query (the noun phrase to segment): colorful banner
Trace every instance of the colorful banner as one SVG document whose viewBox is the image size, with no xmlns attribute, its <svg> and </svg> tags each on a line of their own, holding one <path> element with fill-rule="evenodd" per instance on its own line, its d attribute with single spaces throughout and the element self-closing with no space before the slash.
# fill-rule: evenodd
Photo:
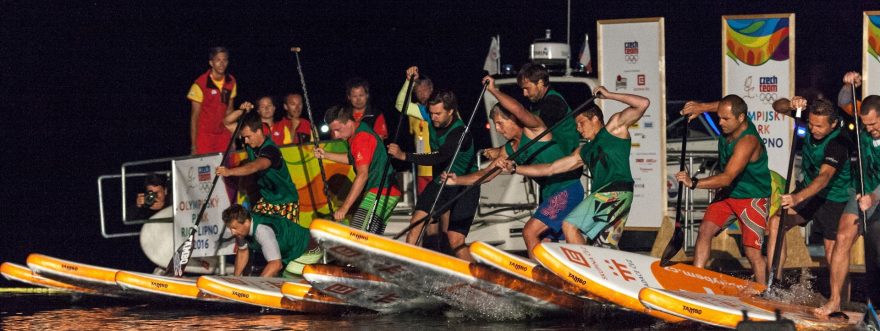
<svg viewBox="0 0 880 331">
<path fill-rule="evenodd" d="M 617 20 L 601 20 L 597 22 L 598 40 L 598 77 L 601 85 L 610 91 L 639 95 L 650 99 L 650 105 L 643 117 L 630 129 L 632 144 L 630 159 L 631 172 L 635 181 L 634 200 L 626 226 L 630 228 L 659 228 L 667 208 L 666 166 L 666 131 L 665 116 L 666 110 L 665 81 L 665 42 L 664 17 Z M 612 115 L 625 109 L 626 105 L 616 101 L 599 100 L 606 120 Z"/>
<path fill-rule="evenodd" d="M 312 144 L 308 143 L 301 145 L 286 145 L 279 148 L 298 192 L 300 208 L 300 224 L 306 227 L 310 225 L 312 218 L 332 219 L 327 203 L 328 199 L 324 192 L 324 185 L 317 160 L 314 156 Z M 323 163 L 329 186 L 329 190 L 333 200 L 334 211 L 341 205 L 348 193 L 354 178 L 354 172 L 351 166 L 330 161 L 325 159 Z M 341 153 L 347 153 L 347 145 L 344 141 L 334 140 L 320 144 L 327 152 Z M 247 206 L 245 191 L 252 185 L 256 185 L 255 179 L 239 181 L 239 193 L 238 202 Z M 246 159 L 246 153 L 241 152 L 234 155 L 233 164 L 237 165 Z M 257 187 L 253 186 L 252 191 L 258 191 Z"/>
<path fill-rule="evenodd" d="M 862 96 L 875 95 L 880 95 L 880 83 L 871 81 L 880 78 L 880 11 L 868 11 L 863 14 L 864 18 L 863 23 L 864 28 L 863 35 L 863 79 Z"/>
<path fill-rule="evenodd" d="M 794 34 L 794 14 L 772 14 L 765 15 L 722 16 L 722 78 L 723 84 L 722 95 L 735 94 L 743 98 L 748 106 L 748 115 L 757 128 L 767 149 L 770 169 L 780 174 L 785 174 L 788 168 L 793 122 L 789 117 L 779 115 L 772 110 L 772 103 L 779 98 L 790 98 L 794 93 Z"/>
<path fill-rule="evenodd" d="M 202 205 L 205 201 L 212 184 L 216 169 L 223 157 L 219 154 L 189 158 L 172 161 L 172 180 L 174 204 L 174 249 L 181 245 L 189 234 Z M 221 217 L 222 211 L 230 205 L 229 197 L 224 180 L 219 180 L 211 197 L 207 201 L 207 207 L 198 226 L 193 246 L 192 257 L 198 257 L 233 254 L 234 245 L 225 245 L 218 249 L 218 241 L 224 229 L 224 224 Z"/>
</svg>

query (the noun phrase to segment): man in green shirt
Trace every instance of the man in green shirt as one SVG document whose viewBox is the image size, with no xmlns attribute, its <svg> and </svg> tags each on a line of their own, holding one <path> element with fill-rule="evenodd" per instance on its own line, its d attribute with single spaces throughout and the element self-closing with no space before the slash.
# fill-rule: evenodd
<svg viewBox="0 0 880 331">
<path fill-rule="evenodd" d="M 691 101 L 687 103 L 681 113 L 691 120 L 706 111 L 717 112 L 723 135 L 718 137 L 718 150 L 722 173 L 701 179 L 691 178 L 686 170 L 676 174 L 677 180 L 690 189 L 721 189 L 717 194 L 715 200 L 707 208 L 699 230 L 695 249 L 694 266 L 704 268 L 709 257 L 712 238 L 725 228 L 734 219 L 738 220 L 742 234 L 745 254 L 751 265 L 757 282 L 766 283 L 766 262 L 761 252 L 768 213 L 768 202 L 771 191 L 771 180 L 766 149 L 754 125 L 748 117 L 746 104 L 738 95 L 727 95 L 719 102 L 702 103 Z"/>
<path fill-rule="evenodd" d="M 222 212 L 223 222 L 236 239 L 236 255 L 234 271 L 234 276 L 242 276 L 250 256 L 250 251 L 261 251 L 267 263 L 259 276 L 264 277 L 276 277 L 281 270 L 285 269 L 284 276 L 290 276 L 297 273 L 290 270 L 300 268 L 295 260 L 304 253 L 308 245 L 310 235 L 309 230 L 280 217 L 253 213 L 249 213 L 242 205 L 234 204 Z"/>
</svg>

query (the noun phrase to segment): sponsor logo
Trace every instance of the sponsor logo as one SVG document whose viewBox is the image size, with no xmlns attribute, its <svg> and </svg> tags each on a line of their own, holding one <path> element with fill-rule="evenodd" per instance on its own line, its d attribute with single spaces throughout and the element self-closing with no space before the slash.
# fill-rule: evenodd
<svg viewBox="0 0 880 331">
<path fill-rule="evenodd" d="M 390 274 L 397 274 L 406 271 L 401 265 L 393 265 L 391 266 L 378 269 L 377 270 L 379 271 Z"/>
<path fill-rule="evenodd" d="M 637 41 L 630 42 L 624 42 L 624 55 L 626 63 L 634 64 L 638 62 L 639 56 L 639 46 Z"/>
<path fill-rule="evenodd" d="M 579 277 L 571 273 L 569 273 L 568 276 L 568 278 L 579 284 L 586 286 L 586 281 L 585 281 Z"/>
<path fill-rule="evenodd" d="M 357 290 L 357 288 L 341 284 L 335 283 L 331 285 L 324 290 L 342 295 L 347 295 Z"/>
<path fill-rule="evenodd" d="M 652 128 L 654 127 L 654 123 L 649 121 L 648 121 L 644 123 L 644 127 L 647 129 L 648 128 Z"/>
<path fill-rule="evenodd" d="M 702 310 L 697 308 L 690 307 L 685 305 L 683 305 L 682 308 L 685 312 L 687 312 L 693 315 L 702 315 Z"/>
<path fill-rule="evenodd" d="M 777 98 L 778 82 L 778 78 L 775 76 L 771 76 L 767 77 L 759 77 L 759 100 L 766 104 L 770 104 L 774 102 Z"/>
<path fill-rule="evenodd" d="M 625 281 L 633 281 L 637 279 L 632 276 L 631 272 L 626 265 L 620 263 L 613 259 L 608 260 L 604 260 L 604 261 L 611 271 L 613 275 L 621 278 Z"/>
<path fill-rule="evenodd" d="M 626 90 L 627 88 L 627 78 L 624 77 L 618 74 L 615 83 L 615 91 L 620 90 Z"/>
<path fill-rule="evenodd" d="M 564 247 L 560 247 L 562 251 L 565 255 L 568 260 L 576 264 L 582 265 L 588 268 L 591 268 L 590 264 L 588 263 L 586 258 L 581 253 Z"/>
<path fill-rule="evenodd" d="M 170 287 L 169 286 L 167 283 L 160 283 L 153 281 L 151 281 L 150 284 L 154 287 L 162 289 L 166 289 Z"/>
<path fill-rule="evenodd" d="M 354 239 L 364 241 L 368 241 L 368 237 L 365 235 L 359 233 L 351 232 L 349 233 L 349 237 Z"/>
<path fill-rule="evenodd" d="M 78 271 L 78 267 L 76 266 L 64 264 L 61 264 L 61 268 L 67 270 L 74 271 Z"/>
<path fill-rule="evenodd" d="M 514 270 L 517 270 L 525 272 L 528 271 L 528 267 L 522 265 L 512 261 L 510 261 L 509 264 Z"/>
<path fill-rule="evenodd" d="M 247 299 L 249 298 L 249 294 L 247 293 L 243 293 L 236 291 L 232 291 L 232 295 L 233 295 L 241 299 Z"/>
<path fill-rule="evenodd" d="M 331 248 L 330 247 L 330 251 L 336 254 L 340 255 L 344 257 L 349 258 L 361 255 L 359 252 L 347 247 L 343 246 L 336 246 Z"/>
<path fill-rule="evenodd" d="M 198 176 L 198 180 L 201 182 L 203 181 L 207 181 L 211 180 L 211 167 L 208 165 L 204 166 L 199 166 L 197 169 Z"/>
<path fill-rule="evenodd" d="M 644 86 L 646 83 L 646 78 L 644 74 L 638 74 L 637 77 L 637 85 L 640 86 Z"/>
<path fill-rule="evenodd" d="M 247 283 L 242 280 L 234 278 L 224 278 L 225 281 L 231 283 L 239 285 L 247 285 Z"/>
<path fill-rule="evenodd" d="M 372 302 L 377 303 L 383 303 L 387 304 L 395 302 L 399 298 L 396 294 L 392 293 L 390 293 L 377 299 Z"/>
</svg>

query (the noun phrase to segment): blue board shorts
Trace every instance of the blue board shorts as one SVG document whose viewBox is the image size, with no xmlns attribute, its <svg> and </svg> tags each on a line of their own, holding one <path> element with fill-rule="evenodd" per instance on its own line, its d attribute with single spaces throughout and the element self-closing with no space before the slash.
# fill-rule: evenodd
<svg viewBox="0 0 880 331">
<path fill-rule="evenodd" d="M 572 212 L 575 208 L 584 198 L 584 190 L 580 181 L 576 181 L 543 201 L 536 210 L 533 217 L 539 220 L 550 228 L 549 232 L 552 234 L 561 234 L 562 224 L 567 215 Z"/>
</svg>

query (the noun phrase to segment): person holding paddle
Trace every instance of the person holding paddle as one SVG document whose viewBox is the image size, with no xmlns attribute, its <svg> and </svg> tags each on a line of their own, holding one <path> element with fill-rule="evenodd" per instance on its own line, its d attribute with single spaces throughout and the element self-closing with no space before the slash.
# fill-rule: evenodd
<svg viewBox="0 0 880 331">
<path fill-rule="evenodd" d="M 692 178 L 686 170 L 676 173 L 676 179 L 691 189 L 721 189 L 717 194 L 715 199 L 707 208 L 699 230 L 695 249 L 694 266 L 704 269 L 709 257 L 712 238 L 729 224 L 734 219 L 738 220 L 742 235 L 745 254 L 752 267 L 756 282 L 766 284 L 767 264 L 761 252 L 768 213 L 768 202 L 771 192 L 771 180 L 767 152 L 755 126 L 748 117 L 748 106 L 738 95 L 729 95 L 716 102 L 705 103 L 690 101 L 686 103 L 681 113 L 692 120 L 704 112 L 717 112 L 723 135 L 718 137 L 718 152 L 722 173 L 700 179 Z"/>
<path fill-rule="evenodd" d="M 465 131 L 465 123 L 460 119 L 457 99 L 452 92 L 442 90 L 434 93 L 427 102 L 430 125 L 429 132 L 431 153 L 404 153 L 397 144 L 388 144 L 388 153 L 396 159 L 411 162 L 415 164 L 433 166 L 434 178 L 419 197 L 411 222 L 416 222 L 429 214 L 434 203 L 445 204 L 464 189 L 461 187 L 448 187 L 440 193 L 442 183 L 440 175 L 449 165 L 453 158 L 457 154 L 451 169 L 457 176 L 477 171 L 476 156 L 470 134 L 465 135 L 461 148 L 457 146 Z M 441 227 L 446 234 L 451 248 L 457 257 L 472 262 L 465 240 L 478 208 L 480 193 L 479 189 L 472 190 L 450 209 L 441 213 Z M 412 228 L 407 237 L 407 243 L 415 245 L 421 232 L 421 226 Z"/>
<path fill-rule="evenodd" d="M 793 110 L 808 108 L 808 115 L 807 125 L 811 134 L 805 136 L 801 151 L 802 158 L 801 171 L 803 181 L 797 183 L 795 193 L 781 195 L 781 204 L 789 213 L 788 221 L 781 225 L 786 229 L 795 225 L 803 225 L 814 220 L 814 228 L 824 239 L 826 261 L 830 264 L 840 217 L 849 198 L 852 182 L 849 157 L 852 144 L 840 127 L 835 107 L 830 101 L 820 99 L 807 106 L 807 100 L 800 96 L 796 96 L 791 99 L 780 99 L 773 103 L 774 110 L 779 113 L 794 117 Z M 781 277 L 777 280 L 773 280 L 773 284 L 783 284 L 781 274 L 785 259 L 785 245 L 775 248 L 779 216 L 773 215 L 770 219 L 768 231 L 768 261 L 772 261 L 776 251 L 780 253 L 779 270 L 770 273 Z M 782 236 L 787 230 L 781 230 Z"/>
<path fill-rule="evenodd" d="M 400 190 L 389 180 L 393 173 L 385 164 L 389 162 L 386 148 L 383 144 L 382 139 L 366 122 L 356 121 L 350 107 L 333 107 L 326 112 L 325 121 L 329 126 L 333 138 L 346 140 L 349 146 L 348 154 L 328 152 L 319 147 L 314 150 L 315 158 L 326 159 L 339 163 L 352 165 L 356 175 L 351 188 L 342 205 L 335 211 L 333 218 L 337 221 L 342 221 L 347 218 L 347 214 L 360 198 L 360 203 L 356 208 L 354 215 L 350 223 L 352 227 L 380 235 L 384 233 L 385 226 L 401 196 Z M 379 185 L 383 182 L 388 184 Z"/>
<path fill-rule="evenodd" d="M 494 171 L 487 181 L 496 177 L 499 172 L 493 170 L 496 166 L 501 167 L 507 157 L 514 154 L 520 146 L 527 144 L 548 129 L 540 117 L 530 112 L 514 98 L 501 91 L 495 86 L 494 79 L 489 75 L 482 80 L 489 83 L 487 89 L 500 102 L 492 108 L 490 117 L 494 122 L 497 131 L 510 141 L 499 149 L 494 162 L 488 167 L 476 172 L 461 176 L 454 173 L 446 173 L 447 185 L 471 185 L 488 172 Z M 553 232 L 544 224 L 560 220 L 572 210 L 583 198 L 584 191 L 579 179 L 581 172 L 579 168 L 552 176 L 536 178 L 540 188 L 539 205 L 533 217 L 528 220 L 523 229 L 523 236 L 529 256 L 533 258 L 531 251 L 544 237 L 560 238 L 563 234 L 557 229 Z M 516 157 L 517 164 L 548 163 L 564 157 L 565 153 L 554 139 L 553 133 L 545 135 Z M 516 173 L 515 165 L 509 172 Z"/>
</svg>

